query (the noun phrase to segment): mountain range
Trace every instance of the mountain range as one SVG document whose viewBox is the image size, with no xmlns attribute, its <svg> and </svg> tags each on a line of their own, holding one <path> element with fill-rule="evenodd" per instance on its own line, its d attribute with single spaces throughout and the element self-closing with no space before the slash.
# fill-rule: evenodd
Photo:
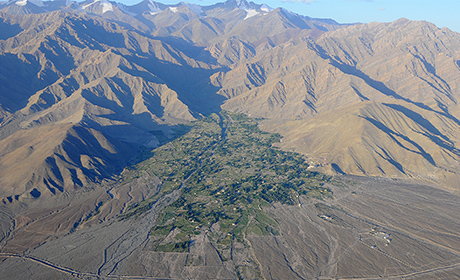
<svg viewBox="0 0 460 280">
<path fill-rule="evenodd" d="M 47 196 L 81 187 L 86 183 L 104 180 L 118 173 L 131 161 L 142 145 L 153 146 L 160 144 L 159 138 L 172 138 L 174 125 L 185 123 L 217 111 L 227 97 L 217 92 L 223 87 L 217 83 L 232 69 L 254 58 L 257 53 L 288 41 L 302 33 L 306 36 L 315 36 L 342 26 L 332 21 L 311 19 L 280 9 L 274 10 L 265 5 L 231 1 L 207 7 L 201 7 L 183 3 L 171 7 L 147 0 L 131 7 L 102 1 L 80 3 L 56 1 L 44 2 L 14 1 L 1 4 L 2 32 L 1 44 L 2 78 L 0 102 L 1 127 L 0 131 L 1 197 L 6 203 L 25 197 Z M 254 25 L 264 26 L 264 33 L 256 32 Z"/>
<path fill-rule="evenodd" d="M 14 0 L 0 3 L 0 218 L 0 267 L 7 271 L 6 278 L 76 278 L 147 277 L 189 279 L 312 279 L 446 276 L 450 280 L 459 275 L 458 199 L 460 175 L 460 34 L 424 21 L 412 21 L 403 18 L 389 23 L 341 24 L 331 19 L 318 19 L 244 0 L 232 0 L 207 6 L 181 2 L 173 6 L 147 0 L 131 6 L 107 0 L 69 1 Z"/>
<path fill-rule="evenodd" d="M 0 4 L 2 34 L 0 44 L 2 59 L 0 109 L 2 120 L 0 131 L 1 196 L 5 202 L 36 194 L 49 195 L 80 187 L 85 183 L 110 178 L 126 166 L 142 145 L 160 143 L 157 137 L 173 137 L 172 127 L 224 109 L 266 118 L 264 129 L 282 134 L 285 138 L 280 146 L 306 154 L 317 164 L 325 160 L 331 168 L 325 171 L 362 175 L 422 178 L 453 188 L 451 183 L 458 178 L 460 153 L 457 140 L 459 133 L 458 80 L 458 34 L 447 29 L 440 29 L 428 22 L 415 22 L 404 19 L 391 23 L 342 25 L 332 20 L 314 19 L 279 8 L 275 9 L 250 2 L 230 0 L 210 6 L 201 6 L 184 3 L 169 6 L 147 0 L 131 6 L 105 1 L 68 2 L 60 1 L 11 1 Z M 49 134 L 57 135 L 50 142 Z"/>
</svg>

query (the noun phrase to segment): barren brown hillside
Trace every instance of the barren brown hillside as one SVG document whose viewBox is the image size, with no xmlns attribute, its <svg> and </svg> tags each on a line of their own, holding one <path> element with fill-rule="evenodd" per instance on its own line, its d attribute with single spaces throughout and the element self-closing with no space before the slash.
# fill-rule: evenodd
<svg viewBox="0 0 460 280">
<path fill-rule="evenodd" d="M 229 109 L 268 119 L 262 128 L 278 132 L 287 137 L 280 146 L 305 153 L 315 159 L 329 153 L 328 162 L 334 164 L 345 173 L 377 176 L 422 177 L 449 186 L 458 173 L 458 135 L 459 131 L 458 80 L 460 69 L 457 62 L 459 57 L 458 48 L 460 38 L 457 34 L 446 29 L 442 30 L 427 22 L 413 22 L 402 19 L 393 23 L 376 23 L 353 26 L 324 34 L 316 41 L 307 38 L 294 40 L 264 52 L 252 60 L 233 69 L 224 76 L 220 93 L 228 98 L 222 108 Z M 279 125 L 279 120 L 288 121 L 289 125 Z"/>
</svg>

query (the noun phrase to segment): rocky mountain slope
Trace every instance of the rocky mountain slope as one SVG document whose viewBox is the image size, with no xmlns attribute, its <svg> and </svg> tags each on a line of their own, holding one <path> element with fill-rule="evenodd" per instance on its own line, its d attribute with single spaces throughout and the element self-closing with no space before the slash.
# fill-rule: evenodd
<svg viewBox="0 0 460 280">
<path fill-rule="evenodd" d="M 307 154 L 316 159 L 323 157 L 346 173 L 379 176 L 403 176 L 428 178 L 450 187 L 458 175 L 459 145 L 457 140 L 459 135 L 458 77 L 460 73 L 458 62 L 459 35 L 446 29 L 441 30 L 426 22 L 413 22 L 403 19 L 389 24 L 379 23 L 353 26 L 324 34 L 318 40 L 304 39 L 293 40 L 260 54 L 249 63 L 237 67 L 228 72 L 222 80 L 219 93 L 229 98 L 223 108 L 270 119 L 263 128 L 286 136 L 281 146 Z"/>
<path fill-rule="evenodd" d="M 218 111 L 225 98 L 217 94 L 219 87 L 211 83 L 233 66 L 256 55 L 258 49 L 265 49 L 287 40 L 305 30 L 316 35 L 341 26 L 331 21 L 316 20 L 293 14 L 287 11 L 253 3 L 231 1 L 208 7 L 188 5 L 168 6 L 146 1 L 130 7 L 103 1 L 78 3 L 66 2 L 11 1 L 1 4 L 2 35 L 0 43 L 2 67 L 0 76 L 2 80 L 0 100 L 2 122 L 0 130 L 1 164 L 0 175 L 2 183 L 1 196 L 5 203 L 30 197 L 47 196 L 82 186 L 83 182 L 98 181 L 111 177 L 124 168 L 142 145 L 152 147 L 174 135 L 173 126 Z M 267 27 L 267 33 L 249 32 L 254 24 Z M 74 129 L 85 133 L 75 138 Z M 50 133 L 57 136 L 49 142 Z"/>
</svg>

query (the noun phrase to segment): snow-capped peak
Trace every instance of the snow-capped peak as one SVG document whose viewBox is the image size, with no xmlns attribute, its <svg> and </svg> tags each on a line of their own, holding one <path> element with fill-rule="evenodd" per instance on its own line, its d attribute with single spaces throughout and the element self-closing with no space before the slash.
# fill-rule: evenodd
<svg viewBox="0 0 460 280">
<path fill-rule="evenodd" d="M 238 8 L 242 10 L 246 11 L 247 14 L 244 20 L 255 16 L 260 14 L 264 15 L 274 9 L 265 4 L 259 5 L 255 4 L 252 2 L 248 2 L 245 0 L 235 0 L 236 3 Z"/>
<path fill-rule="evenodd" d="M 273 10 L 273 8 L 272 8 L 266 4 L 262 4 L 260 8 L 262 11 L 267 13 Z"/>
<path fill-rule="evenodd" d="M 102 0 L 101 3 L 103 9 L 102 13 L 109 12 L 107 11 L 112 11 L 113 13 L 113 6 L 110 2 L 106 0 Z"/>
<path fill-rule="evenodd" d="M 44 5 L 44 3 L 40 0 L 18 0 L 20 1 L 16 1 L 15 4 L 19 6 L 23 6 L 27 5 L 28 1 L 29 2 L 39 7 L 43 7 Z"/>
<path fill-rule="evenodd" d="M 250 9 L 250 7 L 249 3 L 245 0 L 236 0 L 236 4 L 239 9 L 245 10 Z"/>
<path fill-rule="evenodd" d="M 148 6 L 150 14 L 152 14 L 153 15 L 158 13 L 162 11 L 161 10 L 156 3 L 151 0 L 149 0 Z"/>
<path fill-rule="evenodd" d="M 113 5 L 107 0 L 95 0 L 95 1 L 89 4 L 82 6 L 82 9 L 85 9 L 99 2 L 102 7 L 102 14 L 109 11 L 113 11 Z"/>
<path fill-rule="evenodd" d="M 296 17 L 299 15 L 295 13 L 283 8 L 280 9 L 285 13 L 285 15 L 292 18 L 292 17 Z"/>
<path fill-rule="evenodd" d="M 224 3 L 229 7 L 235 7 L 246 12 L 246 17 L 243 19 L 245 20 L 260 14 L 264 15 L 274 9 L 265 4 L 260 5 L 256 4 L 253 2 L 249 2 L 246 0 L 228 0 Z"/>
</svg>

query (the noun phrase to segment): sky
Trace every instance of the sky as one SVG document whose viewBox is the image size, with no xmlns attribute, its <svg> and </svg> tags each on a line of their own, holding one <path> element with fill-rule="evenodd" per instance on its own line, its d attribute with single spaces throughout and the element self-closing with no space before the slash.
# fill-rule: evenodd
<svg viewBox="0 0 460 280">
<path fill-rule="evenodd" d="M 340 23 L 367 23 L 375 21 L 380 22 L 391 22 L 403 17 L 412 20 L 423 20 L 431 22 L 435 24 L 439 27 L 447 27 L 456 32 L 460 32 L 460 0 L 251 0 L 258 4 L 267 4 L 273 8 L 282 7 L 299 14 L 315 18 L 330 18 L 335 20 Z M 210 5 L 219 2 L 223 2 L 226 0 L 182 0 L 186 2 L 202 5 Z M 154 0 L 166 4 L 177 4 L 181 0 Z M 142 0 L 115 0 L 130 5 L 140 2 Z"/>
</svg>

